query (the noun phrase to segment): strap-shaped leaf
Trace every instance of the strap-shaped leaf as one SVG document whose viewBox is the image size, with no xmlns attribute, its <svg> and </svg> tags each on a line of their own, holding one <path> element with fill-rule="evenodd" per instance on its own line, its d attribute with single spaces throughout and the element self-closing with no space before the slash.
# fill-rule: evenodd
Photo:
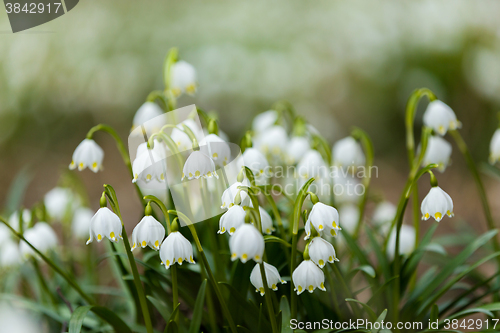
<svg viewBox="0 0 500 333">
<path fill-rule="evenodd" d="M 284 297 L 284 294 L 281 298 L 280 303 L 280 310 L 282 314 L 282 318 L 281 331 L 283 333 L 293 333 L 293 331 L 290 327 L 291 314 L 290 311 L 289 303 L 285 295 Z"/>
<path fill-rule="evenodd" d="M 112 326 L 116 332 L 125 333 L 132 333 L 132 332 L 128 325 L 121 319 L 112 311 L 107 308 L 100 306 L 95 306 L 89 305 L 79 307 L 74 311 L 71 317 L 69 324 L 69 333 L 77 333 L 81 332 L 82 327 L 84 318 L 86 317 L 89 311 L 93 312 Z"/>
<path fill-rule="evenodd" d="M 387 313 L 387 309 L 385 309 L 380 315 L 377 319 L 376 323 L 377 322 L 381 324 L 384 320 L 386 317 Z M 382 325 L 378 325 L 379 329 L 374 328 L 369 332 L 371 333 L 378 333 Z M 376 326 L 378 326 L 377 325 L 373 325 Z"/>
<path fill-rule="evenodd" d="M 205 294 L 207 281 L 206 278 L 202 283 L 199 289 L 194 308 L 190 326 L 189 329 L 189 333 L 198 333 L 200 328 L 203 311 L 203 306 L 205 298 Z"/>
<path fill-rule="evenodd" d="M 146 296 L 151 303 L 155 307 L 167 323 L 169 319 L 171 315 L 171 314 L 166 305 L 161 301 L 149 295 Z"/>
<path fill-rule="evenodd" d="M 350 302 L 355 302 L 361 304 L 366 311 L 370 318 L 370 320 L 374 321 L 378 318 L 377 317 L 374 311 L 370 306 L 365 303 L 355 299 L 350 298 L 346 298 L 345 301 Z"/>
</svg>

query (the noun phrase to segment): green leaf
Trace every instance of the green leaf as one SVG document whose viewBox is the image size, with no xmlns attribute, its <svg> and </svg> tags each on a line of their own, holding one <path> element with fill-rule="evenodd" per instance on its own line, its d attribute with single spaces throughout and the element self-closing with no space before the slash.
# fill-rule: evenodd
<svg viewBox="0 0 500 333">
<path fill-rule="evenodd" d="M 347 279 L 352 279 L 357 272 L 360 271 L 364 272 L 366 275 L 372 278 L 374 278 L 376 277 L 376 273 L 373 267 L 369 265 L 362 265 L 351 270 L 350 274 L 349 272 L 349 278 Z"/>
<path fill-rule="evenodd" d="M 174 317 L 175 319 L 179 311 L 180 306 L 180 302 L 179 304 L 178 302 L 174 309 L 170 317 L 168 322 L 174 321 Z"/>
<path fill-rule="evenodd" d="M 385 309 L 380 315 L 377 319 L 377 321 L 375 322 L 382 323 L 386 317 L 387 313 L 387 309 Z M 372 333 L 378 333 L 380 329 L 376 329 L 374 328 L 369 332 Z"/>
<path fill-rule="evenodd" d="M 116 332 L 125 333 L 132 333 L 132 331 L 123 320 L 122 320 L 112 311 L 107 308 L 100 306 L 95 306 L 90 305 L 78 307 L 74 312 L 71 317 L 69 324 L 69 333 L 77 333 L 81 332 L 83 321 L 89 311 L 93 312 L 98 316 L 110 324 Z"/>
<path fill-rule="evenodd" d="M 359 261 L 361 265 L 370 265 L 369 260 L 368 262 L 367 256 L 358 246 L 356 242 L 353 239 L 347 232 L 343 232 L 342 235 L 347 244 L 351 251 Z"/>
<path fill-rule="evenodd" d="M 288 247 L 291 247 L 291 244 L 280 238 L 275 236 L 268 235 L 263 237 L 266 243 L 268 243 L 275 242 L 280 243 Z"/>
<path fill-rule="evenodd" d="M 439 309 L 437 304 L 434 304 L 431 309 L 430 320 L 431 322 L 435 322 L 439 317 Z"/>
<path fill-rule="evenodd" d="M 161 301 L 149 295 L 146 295 L 147 298 L 151 303 L 155 307 L 166 322 L 168 322 L 171 315 L 166 305 Z"/>
<path fill-rule="evenodd" d="M 482 313 L 487 315 L 490 317 L 494 317 L 494 314 L 490 311 L 486 309 L 479 307 L 477 308 L 467 309 L 459 312 L 453 315 L 448 317 L 449 320 L 458 319 L 466 316 L 473 313 Z"/>
<path fill-rule="evenodd" d="M 290 327 L 291 314 L 290 310 L 289 303 L 286 296 L 282 295 L 280 302 L 280 310 L 282 314 L 282 323 L 281 328 L 282 328 L 281 332 L 284 333 L 293 333 L 293 331 Z"/>
<path fill-rule="evenodd" d="M 164 333 L 178 333 L 179 331 L 179 330 L 178 326 L 176 322 L 172 320 L 170 320 L 167 325 L 165 329 Z"/>
<path fill-rule="evenodd" d="M 205 293 L 207 281 L 205 278 L 202 283 L 199 289 L 194 308 L 190 326 L 189 329 L 189 333 L 198 333 L 200 328 L 203 311 L 203 306 L 205 297 Z"/>
<path fill-rule="evenodd" d="M 346 298 L 345 301 L 350 302 L 355 302 L 361 304 L 366 311 L 370 318 L 370 320 L 374 321 L 378 318 L 377 317 L 374 311 L 370 306 L 365 303 L 355 299 L 350 298 Z"/>
<path fill-rule="evenodd" d="M 238 332 L 247 333 L 252 333 L 251 331 L 244 327 L 240 325 L 237 325 L 237 328 Z"/>
</svg>

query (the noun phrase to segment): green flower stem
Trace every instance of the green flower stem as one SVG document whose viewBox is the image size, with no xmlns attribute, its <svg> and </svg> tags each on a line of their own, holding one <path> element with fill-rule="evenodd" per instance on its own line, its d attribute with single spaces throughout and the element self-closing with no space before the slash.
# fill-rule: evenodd
<svg viewBox="0 0 500 333">
<path fill-rule="evenodd" d="M 355 298 L 352 294 L 340 271 L 336 265 L 332 264 L 328 266 L 330 266 L 333 272 L 337 277 L 340 282 L 340 286 L 344 293 L 348 298 L 352 298 L 355 299 Z M 356 318 L 362 318 L 362 314 L 361 314 L 357 304 L 351 304 L 351 307 Z"/>
<path fill-rule="evenodd" d="M 237 333 L 237 330 L 230 312 L 224 300 L 222 293 L 219 288 L 212 271 L 210 267 L 207 259 L 205 255 L 195 228 L 193 224 L 188 217 L 184 214 L 175 210 L 168 210 L 168 213 L 174 215 L 178 216 L 187 226 L 189 228 L 194 240 L 199 254 L 203 262 L 204 267 L 217 297 L 222 308 L 223 314 L 228 322 L 230 329 L 232 333 Z"/>
<path fill-rule="evenodd" d="M 120 210 L 118 202 L 115 191 L 111 185 L 105 184 L 104 186 L 106 194 L 110 202 L 110 204 L 122 223 L 123 241 L 125 248 L 126 253 L 131 269 L 133 276 L 134 282 L 139 298 L 139 300 L 146 328 L 148 333 L 152 333 L 154 332 L 145 294 L 143 286 L 141 282 L 140 277 L 136 263 L 132 252 L 123 220 Z M 141 201 L 145 202 L 142 196 L 141 197 Z"/>
<path fill-rule="evenodd" d="M 358 128 L 354 128 L 351 134 L 354 138 L 360 141 L 363 146 L 365 153 L 366 157 L 365 168 L 365 176 L 363 179 L 364 192 L 359 204 L 359 214 L 358 223 L 355 231 L 353 235 L 353 239 L 355 240 L 358 238 L 361 228 L 362 224 L 368 196 L 368 192 L 370 184 L 371 178 L 371 169 L 373 165 L 374 156 L 374 152 L 373 145 L 372 141 L 366 132 Z"/>
<path fill-rule="evenodd" d="M 466 161 L 468 167 L 474 179 L 480 197 L 487 223 L 488 230 L 494 230 L 498 228 L 495 225 L 484 186 L 479 174 L 477 167 L 465 142 L 460 134 L 457 130 L 453 130 L 449 131 L 451 135 L 454 139 L 460 151 L 464 157 Z M 497 236 L 492 238 L 492 244 L 495 251 L 496 252 L 500 251 L 500 245 Z M 496 257 L 499 269 L 500 269 L 500 257 Z"/>
<path fill-rule="evenodd" d="M 301 215 L 301 209 L 305 199 L 306 199 L 308 189 L 311 184 L 314 180 L 314 178 L 310 178 L 300 189 L 294 204 L 294 208 L 291 222 L 292 230 L 292 244 L 290 264 L 290 276 L 292 277 L 294 271 L 296 266 L 297 254 L 298 232 Z M 297 296 L 294 290 L 294 286 L 293 279 L 291 279 L 291 318 L 296 320 L 297 314 Z"/>
<path fill-rule="evenodd" d="M 118 134 L 111 126 L 103 124 L 99 124 L 91 128 L 87 134 L 87 139 L 92 139 L 95 132 L 102 131 L 110 134 L 115 141 L 119 152 L 121 156 L 123 161 L 128 169 L 131 179 L 133 179 L 133 174 L 131 161 L 126 148 L 123 142 Z M 138 185 L 135 183 L 135 188 L 143 206 L 145 207 L 145 202 L 144 202 L 142 193 Z"/>
<path fill-rule="evenodd" d="M 42 290 L 49 298 L 49 300 L 54 308 L 57 306 L 57 301 L 54 295 L 50 290 L 47 283 L 45 278 L 40 268 L 36 258 L 31 258 L 32 260 L 31 261 L 35 270 L 38 279 Z"/>
<path fill-rule="evenodd" d="M 146 100 L 149 102 L 154 102 L 157 100 L 159 100 L 161 102 L 163 110 L 168 111 L 169 111 L 168 101 L 166 100 L 164 92 L 159 90 L 156 90 L 149 93 Z"/>
<path fill-rule="evenodd" d="M 21 240 L 25 242 L 33 251 L 39 255 L 42 260 L 65 280 L 87 303 L 91 305 L 95 305 L 95 301 L 88 295 L 83 291 L 73 278 L 56 265 L 53 261 L 43 254 L 29 242 L 23 236 L 10 226 L 8 222 L 0 216 L 0 221 L 8 227 L 14 235 L 15 235 Z"/>
<path fill-rule="evenodd" d="M 170 49 L 164 61 L 163 71 L 164 83 L 166 92 L 167 91 L 169 91 L 171 87 L 171 74 L 170 76 L 172 64 L 173 65 L 177 61 L 178 55 L 178 49 L 174 47 Z"/>
</svg>

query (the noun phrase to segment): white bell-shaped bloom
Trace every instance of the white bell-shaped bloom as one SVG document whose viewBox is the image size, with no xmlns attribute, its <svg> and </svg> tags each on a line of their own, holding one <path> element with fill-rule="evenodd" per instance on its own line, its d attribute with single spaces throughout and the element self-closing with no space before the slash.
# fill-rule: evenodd
<svg viewBox="0 0 500 333">
<path fill-rule="evenodd" d="M 221 209 L 230 208 L 235 204 L 234 201 L 238 193 L 240 194 L 241 202 L 240 204 L 242 207 L 251 206 L 251 200 L 247 192 L 238 188 L 238 187 L 243 186 L 250 186 L 249 182 L 246 178 L 241 182 L 237 182 L 233 183 L 230 187 L 225 190 L 221 198 L 222 206 L 221 204 Z"/>
<path fill-rule="evenodd" d="M 413 252 L 415 245 L 415 236 L 416 238 L 415 230 L 412 226 L 403 224 L 400 231 L 399 246 L 399 255 L 409 255 Z M 388 241 L 387 250 L 387 255 L 391 260 L 394 259 L 396 248 L 396 228 L 394 228 L 392 232 Z"/>
<path fill-rule="evenodd" d="M 92 218 L 89 230 L 90 237 L 86 244 L 93 242 L 94 238 L 99 242 L 105 237 L 114 242 L 118 242 L 119 238 L 122 238 L 122 225 L 120 219 L 116 214 L 106 207 L 101 207 L 95 214 Z"/>
<path fill-rule="evenodd" d="M 147 183 L 153 180 L 153 179 L 161 183 L 165 182 L 166 176 L 166 166 L 165 159 L 160 156 L 154 149 L 147 149 L 136 157 L 132 165 L 132 169 L 134 177 L 132 181 L 135 184 L 139 179 Z"/>
<path fill-rule="evenodd" d="M 9 240 L 1 244 L 0 259 L 0 267 L 6 268 L 16 266 L 21 263 L 21 256 L 20 249 L 18 243 L 11 240 Z"/>
<path fill-rule="evenodd" d="M 444 172 L 449 163 L 452 151 L 452 147 L 451 144 L 441 137 L 433 135 L 429 137 L 429 141 L 424 157 L 422 161 L 422 168 L 430 164 L 437 164 L 439 172 Z"/>
<path fill-rule="evenodd" d="M 319 152 L 315 150 L 309 150 L 301 159 L 297 166 L 297 175 L 301 181 L 299 184 L 300 186 L 310 178 L 313 177 L 317 180 L 327 177 L 328 173 L 328 168 L 324 160 Z"/>
<path fill-rule="evenodd" d="M 171 68 L 171 89 L 175 96 L 180 96 L 183 92 L 191 95 L 196 92 L 197 82 L 196 70 L 193 66 L 185 61 L 181 60 L 173 64 Z"/>
<path fill-rule="evenodd" d="M 138 145 L 136 153 L 136 158 L 146 152 L 150 150 L 154 151 L 161 159 L 165 159 L 169 154 L 169 150 L 163 142 L 164 141 L 159 141 L 155 139 L 154 138 L 153 146 L 152 150 L 148 148 L 148 142 L 144 142 Z"/>
<path fill-rule="evenodd" d="M 304 136 L 294 136 L 289 140 L 286 150 L 286 162 L 289 164 L 294 164 L 301 160 L 301 159 L 311 148 L 308 138 Z"/>
<path fill-rule="evenodd" d="M 282 280 L 280 275 L 276 267 L 265 262 L 264 261 L 264 266 L 265 274 L 268 286 L 268 288 L 274 291 L 278 290 L 277 283 L 286 284 L 286 281 Z M 260 264 L 257 263 L 254 267 L 250 275 L 250 281 L 255 288 L 256 288 L 256 292 L 260 292 L 261 296 L 265 295 L 265 290 L 260 269 Z"/>
<path fill-rule="evenodd" d="M 165 114 L 161 107 L 157 104 L 153 102 L 145 102 L 137 111 L 134 116 L 133 121 L 133 129 L 142 125 L 145 125 L 147 131 L 153 131 L 157 131 L 161 128 L 154 130 L 154 126 L 147 122 L 157 117 Z M 161 122 L 159 122 L 157 127 L 159 127 Z"/>
<path fill-rule="evenodd" d="M 339 209 L 339 215 L 342 220 L 342 232 L 346 232 L 353 235 L 358 225 L 359 219 L 359 207 L 355 205 L 351 204 L 343 204 Z"/>
<path fill-rule="evenodd" d="M 193 249 L 191 243 L 181 233 L 177 231 L 172 231 L 165 239 L 161 245 L 159 255 L 160 255 L 161 263 L 167 269 L 175 263 L 182 265 L 183 261 L 194 264 L 195 262 L 193 258 Z"/>
<path fill-rule="evenodd" d="M 229 244 L 231 255 L 231 260 L 233 261 L 240 258 L 242 263 L 244 263 L 251 259 L 257 262 L 261 262 L 264 251 L 265 244 L 264 243 L 264 239 L 261 233 L 251 224 L 246 223 L 239 227 L 229 240 Z"/>
<path fill-rule="evenodd" d="M 143 217 L 141 221 L 137 224 L 133 230 L 132 235 L 132 244 L 131 250 L 133 250 L 138 246 L 144 248 L 148 246 L 154 250 L 159 250 L 162 242 L 165 236 L 165 229 L 162 224 L 152 216 L 148 215 Z"/>
<path fill-rule="evenodd" d="M 268 110 L 257 115 L 253 120 L 252 124 L 252 128 L 254 132 L 258 133 L 262 132 L 275 125 L 278 119 L 278 112 L 274 110 Z"/>
<path fill-rule="evenodd" d="M 245 223 L 245 219 L 246 213 L 243 208 L 239 205 L 232 205 L 221 217 L 219 223 L 219 228 L 218 233 L 221 234 L 225 233 L 227 231 L 231 235 L 241 226 Z"/>
<path fill-rule="evenodd" d="M 335 202 L 340 204 L 349 203 L 358 203 L 365 190 L 365 188 L 358 179 L 351 176 L 350 177 L 351 173 L 345 174 L 339 168 L 338 172 L 334 172 L 333 179 L 333 191 L 335 198 Z"/>
<path fill-rule="evenodd" d="M 500 158 L 500 129 L 497 129 L 494 133 L 491 140 L 490 145 L 490 149 L 489 162 L 492 164 L 496 163 Z"/>
<path fill-rule="evenodd" d="M 74 152 L 72 157 L 72 161 L 68 167 L 72 170 L 78 168 L 80 171 L 88 167 L 88 168 L 94 172 L 96 172 L 102 169 L 102 165 L 104 153 L 101 147 L 92 139 L 86 138 L 78 145 Z"/>
<path fill-rule="evenodd" d="M 453 202 L 450 196 L 443 190 L 438 186 L 433 186 L 429 192 L 423 200 L 421 204 L 421 211 L 423 220 L 427 220 L 432 216 L 438 223 L 446 214 L 450 217 L 454 216 L 453 211 Z"/>
<path fill-rule="evenodd" d="M 192 145 L 192 141 L 189 136 L 189 135 L 184 132 L 184 125 L 186 125 L 193 133 L 198 142 L 202 141 L 204 137 L 203 131 L 198 123 L 191 119 L 186 119 L 177 125 L 172 131 L 170 135 L 171 138 L 177 146 L 177 147 L 180 152 L 187 150 L 191 150 L 193 146 Z"/>
<path fill-rule="evenodd" d="M 265 156 L 259 151 L 255 148 L 247 148 L 242 155 L 244 165 L 250 169 L 253 173 L 256 179 L 264 179 L 270 176 L 271 172 L 269 164 Z"/>
<path fill-rule="evenodd" d="M 57 246 L 58 242 L 57 236 L 54 231 L 47 223 L 43 222 L 38 222 L 31 228 L 25 231 L 24 234 L 25 239 L 39 251 L 45 255 L 49 250 L 53 249 Z M 21 241 L 19 250 L 23 258 L 28 258 L 29 256 L 33 256 L 37 257 L 35 253 L 31 247 L 25 242 Z"/>
<path fill-rule="evenodd" d="M 5 224 L 1 223 L 0 224 L 0 247 L 1 249 L 1 244 L 11 240 L 12 232 Z"/>
<path fill-rule="evenodd" d="M 347 167 L 352 166 L 357 167 L 365 165 L 365 157 L 362 149 L 360 145 L 353 137 L 349 136 L 336 142 L 332 150 L 332 156 L 334 165 L 342 167 Z"/>
<path fill-rule="evenodd" d="M 304 260 L 294 271 L 292 275 L 292 280 L 295 287 L 294 289 L 297 293 L 297 295 L 301 294 L 303 291 L 307 290 L 311 293 L 317 288 L 323 291 L 327 291 L 324 285 L 324 273 L 313 261 L 309 260 Z"/>
<path fill-rule="evenodd" d="M 8 222 L 9 224 L 14 230 L 19 231 L 20 224 L 20 220 L 19 211 L 17 210 L 15 211 L 10 216 Z M 25 230 L 30 222 L 31 220 L 31 212 L 27 209 L 23 209 L 22 214 L 22 218 L 23 230 Z"/>
<path fill-rule="evenodd" d="M 255 147 L 265 155 L 269 154 L 277 156 L 286 151 L 288 140 L 288 136 L 285 129 L 281 126 L 272 126 L 267 129 L 259 134 L 255 139 Z"/>
<path fill-rule="evenodd" d="M 218 136 L 214 134 L 209 134 L 199 143 L 201 151 L 205 153 L 208 156 L 212 158 L 215 164 L 222 167 L 226 165 L 229 161 L 231 156 L 231 150 L 229 144 L 223 140 Z"/>
<path fill-rule="evenodd" d="M 183 168 L 183 172 L 182 179 L 186 178 L 189 180 L 194 179 L 192 178 L 198 179 L 201 177 L 205 178 L 209 178 L 216 177 L 218 180 L 218 176 L 215 169 L 215 165 L 213 160 L 207 155 L 200 151 L 193 151 L 187 159 Z"/>
<path fill-rule="evenodd" d="M 50 217 L 56 220 L 60 221 L 69 214 L 70 210 L 75 206 L 75 203 L 78 204 L 78 198 L 76 198 L 73 192 L 68 188 L 56 187 L 51 190 L 45 194 L 44 199 L 44 204 L 47 212 Z"/>
<path fill-rule="evenodd" d="M 325 267 L 326 262 L 332 263 L 335 261 L 340 261 L 336 257 L 336 253 L 334 248 L 332 244 L 326 240 L 320 237 L 313 237 L 311 241 L 308 246 L 310 259 L 321 268 Z"/>
<path fill-rule="evenodd" d="M 396 215 L 397 211 L 397 207 L 393 204 L 391 202 L 385 201 L 380 203 L 376 206 L 376 207 L 374 211 L 372 219 L 374 223 L 376 226 L 380 226 L 393 221 Z"/>
<path fill-rule="evenodd" d="M 73 235 L 78 238 L 86 238 L 89 233 L 92 218 L 94 214 L 93 210 L 87 207 L 80 207 L 75 210 L 73 217 L 71 226 Z"/>
<path fill-rule="evenodd" d="M 273 221 L 271 217 L 268 212 L 261 207 L 259 205 L 259 209 L 261 220 L 261 222 L 262 232 L 269 235 L 276 230 L 275 229 L 273 225 Z"/>
<path fill-rule="evenodd" d="M 311 224 L 321 235 L 324 232 L 333 236 L 336 236 L 341 229 L 339 226 L 339 213 L 334 207 L 318 202 L 313 207 L 306 222 L 305 227 L 306 236 L 305 239 L 309 238 L 311 234 Z"/>
<path fill-rule="evenodd" d="M 448 130 L 454 130 L 461 127 L 461 123 L 457 119 L 455 114 L 451 108 L 446 104 L 439 100 L 434 100 L 428 104 L 427 108 L 423 116 L 423 121 L 426 126 L 432 128 L 438 135 L 444 136 Z"/>
</svg>

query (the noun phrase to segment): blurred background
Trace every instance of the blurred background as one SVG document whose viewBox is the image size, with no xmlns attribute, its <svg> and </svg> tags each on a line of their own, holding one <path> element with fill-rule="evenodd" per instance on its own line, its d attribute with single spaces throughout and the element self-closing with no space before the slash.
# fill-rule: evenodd
<svg viewBox="0 0 500 333">
<path fill-rule="evenodd" d="M 102 122 L 114 126 L 125 141 L 130 129 L 133 115 L 151 90 L 162 89 L 162 65 L 166 53 L 173 45 L 180 49 L 180 57 L 197 67 L 199 86 L 197 96 L 180 98 L 179 106 L 194 104 L 204 109 L 219 111 L 221 128 L 237 143 L 254 115 L 269 108 L 277 100 L 288 99 L 331 143 L 349 134 L 351 126 L 356 125 L 366 130 L 374 142 L 379 175 L 373 191 L 395 202 L 399 196 L 407 173 L 406 153 L 404 143 L 404 108 L 411 91 L 419 87 L 428 87 L 453 108 L 463 124 L 462 132 L 477 161 L 487 161 L 489 140 L 498 124 L 496 115 L 500 99 L 500 1 L 429 1 L 407 2 L 383 1 L 341 1 L 231 2 L 146 2 L 109 0 L 105 1 L 81 1 L 73 11 L 51 22 L 24 32 L 12 34 L 6 13 L 0 14 L 0 170 L 0 202 L 7 208 L 15 203 L 7 199 L 13 183 L 21 181 L 29 182 L 27 193 L 17 195 L 27 208 L 55 186 L 70 162 L 73 151 L 91 126 Z M 89 192 L 92 206 L 96 209 L 103 182 L 110 183 L 116 188 L 128 223 L 134 225 L 142 214 L 129 177 L 112 140 L 103 133 L 98 133 L 94 138 L 105 150 L 104 171 L 96 174 L 87 170 L 79 174 Z M 466 220 L 480 231 L 486 229 L 476 190 L 462 158 L 454 145 L 453 162 L 444 175 L 438 175 L 440 184 L 454 199 L 456 219 L 442 221 L 446 230 Z M 500 185 L 489 178 L 487 184 L 496 219 L 500 218 Z M 422 114 L 427 102 L 422 101 L 417 116 L 416 133 L 420 132 Z M 427 181 L 420 186 L 422 197 L 429 187 Z"/>
</svg>

